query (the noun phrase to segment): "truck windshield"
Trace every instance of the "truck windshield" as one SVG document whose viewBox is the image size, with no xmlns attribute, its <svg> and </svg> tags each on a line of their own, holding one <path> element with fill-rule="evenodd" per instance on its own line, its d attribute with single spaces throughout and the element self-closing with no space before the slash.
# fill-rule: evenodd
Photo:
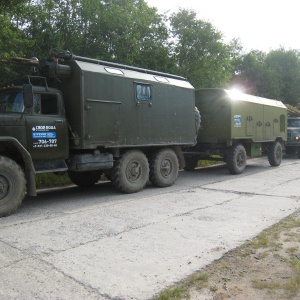
<svg viewBox="0 0 300 300">
<path fill-rule="evenodd" d="M 3 113 L 9 113 L 13 112 L 15 113 L 19 113 L 23 112 L 24 108 L 23 99 L 23 93 L 19 91 L 8 91 L 5 93 L 1 93 L 0 96 L 0 112 Z"/>
<path fill-rule="evenodd" d="M 288 119 L 288 127 L 299 127 L 300 129 L 300 119 Z"/>
</svg>

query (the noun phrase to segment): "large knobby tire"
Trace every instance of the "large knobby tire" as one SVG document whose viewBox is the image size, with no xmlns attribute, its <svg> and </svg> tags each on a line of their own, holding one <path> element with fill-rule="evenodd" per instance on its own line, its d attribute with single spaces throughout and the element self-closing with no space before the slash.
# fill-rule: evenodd
<svg viewBox="0 0 300 300">
<path fill-rule="evenodd" d="M 134 193 L 139 191 L 143 189 L 148 181 L 149 175 L 149 165 L 148 160 L 145 154 L 138 150 L 129 150 L 122 155 L 116 162 L 112 174 L 112 181 L 115 187 L 120 191 L 124 193 Z"/>
<path fill-rule="evenodd" d="M 24 173 L 20 166 L 14 161 L 4 156 L 0 156 L 0 217 L 7 216 L 15 212 L 20 205 L 25 196 L 26 188 L 26 182 Z"/>
<path fill-rule="evenodd" d="M 99 180 L 102 173 L 101 171 L 85 171 L 83 172 L 69 171 L 68 174 L 69 177 L 72 182 L 76 185 L 82 187 L 91 187 L 95 185 L 98 181 Z"/>
<path fill-rule="evenodd" d="M 300 158 L 300 147 L 297 147 L 297 156 L 299 160 Z"/>
<path fill-rule="evenodd" d="M 244 170 L 246 166 L 247 155 L 244 146 L 240 144 L 236 144 L 236 145 L 231 146 L 228 150 L 226 158 L 227 167 L 230 173 L 233 174 L 241 174 Z"/>
<path fill-rule="evenodd" d="M 178 158 L 175 152 L 171 149 L 162 149 L 154 154 L 151 158 L 150 163 L 150 173 L 149 178 L 153 185 L 157 187 L 167 187 L 173 185 L 176 180 L 178 176 L 179 170 L 179 165 Z"/>
<path fill-rule="evenodd" d="M 270 165 L 273 166 L 278 166 L 281 164 L 283 151 L 282 152 L 282 147 L 280 142 L 276 141 L 277 142 L 274 142 L 269 145 L 268 154 L 268 160 Z"/>
<path fill-rule="evenodd" d="M 198 158 L 190 157 L 185 157 L 185 164 L 186 164 L 184 168 L 186 171 L 190 171 L 194 170 L 197 166 L 198 162 Z"/>
</svg>

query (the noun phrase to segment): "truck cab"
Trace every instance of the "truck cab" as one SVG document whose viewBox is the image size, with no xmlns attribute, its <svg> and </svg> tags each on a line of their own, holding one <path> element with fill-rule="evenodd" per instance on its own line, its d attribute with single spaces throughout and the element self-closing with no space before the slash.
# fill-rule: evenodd
<svg viewBox="0 0 300 300">
<path fill-rule="evenodd" d="M 21 203 L 26 193 L 30 196 L 36 196 L 36 189 L 35 174 L 47 172 L 59 172 L 68 170 L 65 161 L 68 156 L 69 149 L 68 128 L 66 120 L 62 94 L 57 89 L 49 88 L 46 86 L 35 85 L 28 83 L 17 85 L 13 85 L 0 89 L 0 164 L 1 168 L 0 175 L 0 216 L 5 216 L 14 212 Z"/>
<path fill-rule="evenodd" d="M 24 86 L 15 86 L 0 90 L 0 140 L 3 141 L 13 138 L 18 141 L 18 147 L 25 149 L 30 153 L 36 173 L 45 172 L 56 170 L 66 169 L 64 161 L 68 156 L 68 131 L 62 95 L 57 89 L 40 86 L 32 86 L 32 103 L 27 108 L 25 104 Z M 2 143 L 2 151 L 8 151 Z M 10 144 L 7 141 L 6 145 Z"/>
<path fill-rule="evenodd" d="M 289 154 L 293 154 L 297 153 L 298 158 L 300 158 L 300 117 L 288 117 L 287 122 L 287 134 L 286 149 L 286 153 Z"/>
</svg>

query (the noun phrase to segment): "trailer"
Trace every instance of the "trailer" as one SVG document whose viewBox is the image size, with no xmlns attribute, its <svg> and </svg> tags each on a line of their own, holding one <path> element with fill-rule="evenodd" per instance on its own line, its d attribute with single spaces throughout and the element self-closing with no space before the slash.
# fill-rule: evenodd
<svg viewBox="0 0 300 300">
<path fill-rule="evenodd" d="M 245 169 L 247 157 L 258 157 L 262 155 L 267 155 L 271 166 L 277 166 L 281 164 L 282 154 L 287 138 L 287 110 L 284 104 L 280 101 L 273 100 L 224 89 L 200 89 L 196 91 L 196 107 L 201 111 L 201 124 L 197 139 L 197 145 L 187 148 L 184 152 L 186 163 L 186 170 L 191 170 L 195 168 L 199 160 L 218 160 L 226 162 L 229 172 L 233 174 L 241 174 Z"/>
</svg>

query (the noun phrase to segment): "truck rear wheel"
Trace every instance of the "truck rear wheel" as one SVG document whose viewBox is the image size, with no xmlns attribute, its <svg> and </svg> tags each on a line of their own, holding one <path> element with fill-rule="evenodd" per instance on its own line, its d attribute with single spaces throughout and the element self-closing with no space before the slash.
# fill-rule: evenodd
<svg viewBox="0 0 300 300">
<path fill-rule="evenodd" d="M 278 166 L 281 164 L 282 158 L 282 147 L 280 143 L 281 142 L 276 141 L 276 142 L 271 143 L 268 150 L 268 160 L 270 165 L 273 166 Z"/>
<path fill-rule="evenodd" d="M 149 175 L 149 164 L 146 155 L 142 152 L 138 150 L 131 150 L 124 153 L 116 162 L 112 174 L 112 181 L 115 187 L 120 191 L 124 193 L 134 193 L 139 191 L 143 189 L 148 181 Z"/>
<path fill-rule="evenodd" d="M 26 182 L 24 173 L 20 166 L 14 161 L 4 156 L 0 156 L 0 217 L 7 216 L 15 212 L 20 205 L 25 196 L 26 186 Z"/>
<path fill-rule="evenodd" d="M 177 178 L 178 177 L 179 167 L 178 159 L 176 153 L 171 149 L 164 149 L 159 151 L 153 155 L 150 161 L 150 180 L 154 186 L 159 187 L 167 187 L 173 185 Z"/>
<path fill-rule="evenodd" d="M 244 170 L 246 166 L 246 160 L 247 158 L 246 151 L 243 145 L 239 144 L 237 144 L 230 147 L 227 153 L 227 157 L 226 161 L 228 170 L 232 174 L 241 174 Z"/>
<path fill-rule="evenodd" d="M 72 182 L 76 185 L 82 187 L 91 187 L 95 185 L 95 183 L 97 183 L 100 177 L 102 172 L 100 171 L 85 171 L 83 172 L 69 171 L 68 174 L 69 177 Z"/>
</svg>

